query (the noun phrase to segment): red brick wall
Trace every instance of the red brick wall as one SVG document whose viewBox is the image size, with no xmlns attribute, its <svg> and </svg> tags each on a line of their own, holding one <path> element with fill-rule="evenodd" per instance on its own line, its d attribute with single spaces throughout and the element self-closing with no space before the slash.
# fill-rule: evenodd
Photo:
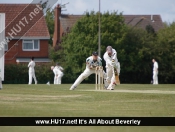
<svg viewBox="0 0 175 132">
<path fill-rule="evenodd" d="M 18 46 L 12 46 L 18 41 L 16 40 L 11 40 L 8 44 L 8 50 L 9 51 L 5 52 L 5 64 L 16 64 L 16 57 L 18 53 Z"/>
<path fill-rule="evenodd" d="M 5 64 L 16 64 L 16 57 L 33 57 L 31 56 L 36 57 L 44 57 L 42 58 L 46 57 L 47 59 L 48 55 L 48 40 L 40 40 L 40 50 L 38 51 L 23 51 L 22 48 L 22 40 L 18 41 L 18 43 L 17 40 L 13 40 L 11 41 L 10 41 L 8 45 L 8 49 L 10 49 L 9 51 L 5 53 Z M 19 45 L 14 46 L 12 46 L 17 42 L 18 44 Z"/>
</svg>

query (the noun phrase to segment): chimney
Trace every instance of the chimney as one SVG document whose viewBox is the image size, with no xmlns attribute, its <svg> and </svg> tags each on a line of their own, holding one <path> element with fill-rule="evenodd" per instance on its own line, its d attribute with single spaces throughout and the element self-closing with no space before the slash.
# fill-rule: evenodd
<svg viewBox="0 0 175 132">
<path fill-rule="evenodd" d="M 59 4 L 55 7 L 54 13 L 55 17 L 54 31 L 53 40 L 53 47 L 54 47 L 59 43 L 60 39 L 60 22 L 61 12 L 61 8 Z"/>
<path fill-rule="evenodd" d="M 154 19 L 152 14 L 151 17 L 151 21 L 154 22 Z"/>
</svg>

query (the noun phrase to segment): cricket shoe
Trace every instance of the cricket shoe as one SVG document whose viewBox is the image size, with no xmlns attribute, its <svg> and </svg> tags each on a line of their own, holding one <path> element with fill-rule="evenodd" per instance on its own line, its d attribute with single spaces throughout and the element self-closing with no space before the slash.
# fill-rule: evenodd
<svg viewBox="0 0 175 132">
<path fill-rule="evenodd" d="M 107 90 L 114 90 L 114 88 L 112 87 L 108 87 Z"/>
<path fill-rule="evenodd" d="M 73 90 L 77 87 L 74 86 L 70 86 L 72 87 L 68 90 Z"/>
<path fill-rule="evenodd" d="M 116 85 L 115 81 L 112 85 L 112 86 L 109 85 L 107 89 L 108 90 L 114 90 L 114 88 Z"/>
</svg>

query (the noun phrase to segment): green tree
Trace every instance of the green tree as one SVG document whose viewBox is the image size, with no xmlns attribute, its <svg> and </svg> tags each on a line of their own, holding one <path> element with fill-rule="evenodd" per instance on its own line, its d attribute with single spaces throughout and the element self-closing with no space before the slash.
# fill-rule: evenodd
<svg viewBox="0 0 175 132">
<path fill-rule="evenodd" d="M 151 61 L 153 57 L 158 61 L 159 65 L 159 83 L 174 83 L 175 77 L 175 36 L 174 38 L 175 30 L 175 23 L 169 24 L 165 24 L 165 28 L 157 32 L 149 25 L 144 29 L 129 27 L 124 23 L 124 18 L 122 17 L 122 13 L 112 12 L 114 13 L 105 12 L 107 13 L 101 14 L 101 50 L 102 56 L 105 51 L 106 46 L 110 45 L 117 50 L 117 56 L 121 65 L 121 73 L 120 77 L 121 83 L 150 83 L 152 76 L 152 63 Z M 87 12 L 85 16 L 78 20 L 76 24 L 72 27 L 70 32 L 63 37 L 60 50 L 56 51 L 51 50 L 50 54 L 51 58 L 55 61 L 59 61 L 65 69 L 65 73 L 63 82 L 72 83 L 79 75 L 83 71 L 85 67 L 85 59 L 98 49 L 98 13 L 93 12 L 89 13 Z M 92 76 L 84 81 L 87 82 L 93 82 L 94 76 Z"/>
<path fill-rule="evenodd" d="M 118 58 L 121 64 L 121 73 L 120 78 L 122 83 L 150 83 L 152 76 L 152 68 L 151 59 L 152 53 L 153 51 L 151 50 L 155 40 L 155 38 L 153 34 L 150 34 L 145 30 L 138 28 L 136 28 L 128 27 L 127 33 L 124 41 L 118 45 Z"/>
<path fill-rule="evenodd" d="M 45 0 L 42 0 L 38 3 L 40 3 L 43 9 L 46 9 L 48 4 L 48 0 L 44 1 Z"/>
<path fill-rule="evenodd" d="M 146 28 L 145 28 L 148 33 L 150 33 L 154 34 L 155 32 L 154 27 L 153 29 L 152 25 L 147 25 Z"/>
<path fill-rule="evenodd" d="M 85 59 L 91 55 L 93 51 L 97 51 L 98 49 L 98 37 L 99 13 L 91 12 L 92 13 L 87 12 L 86 15 L 79 20 L 77 22 L 71 29 L 71 32 L 64 36 L 61 44 L 62 50 L 56 51 L 63 56 L 62 57 L 62 63 L 65 68 L 65 73 L 67 73 L 67 80 L 70 80 L 70 82 L 73 82 L 82 71 L 84 70 L 85 66 Z M 101 53 L 104 53 L 107 46 L 110 45 L 114 47 L 115 48 L 117 48 L 118 43 L 119 44 L 124 40 L 126 32 L 126 26 L 124 22 L 124 17 L 123 19 L 122 13 L 112 12 L 113 13 L 105 12 L 107 13 L 101 14 Z M 87 81 L 89 80 L 88 78 Z"/>
<path fill-rule="evenodd" d="M 48 8 L 46 14 L 45 18 L 47 25 L 50 35 L 50 37 L 49 44 L 52 45 L 53 44 L 53 40 L 52 40 L 54 32 L 54 11 L 52 10 L 49 9 L 51 8 Z"/>
<path fill-rule="evenodd" d="M 155 48 L 156 48 L 156 58 L 158 59 L 159 65 L 159 80 L 164 83 L 175 83 L 175 35 L 174 37 L 175 31 L 175 22 L 168 25 L 166 25 L 166 27 L 158 32 L 157 39 L 157 44 Z"/>
</svg>

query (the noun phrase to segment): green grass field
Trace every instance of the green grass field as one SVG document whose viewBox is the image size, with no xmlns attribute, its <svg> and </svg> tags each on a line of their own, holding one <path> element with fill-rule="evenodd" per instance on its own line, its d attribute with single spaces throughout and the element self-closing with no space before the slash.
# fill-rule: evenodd
<svg viewBox="0 0 175 132">
<path fill-rule="evenodd" d="M 111 91 L 106 90 L 98 91 L 95 90 L 95 85 L 91 84 L 83 84 L 79 85 L 76 90 L 72 91 L 69 90 L 70 86 L 72 86 L 68 84 L 56 85 L 37 84 L 39 85 L 3 85 L 3 89 L 0 92 L 0 116 L 3 117 L 9 116 L 12 117 L 26 117 L 30 116 L 47 117 L 59 117 L 63 116 L 70 117 L 74 116 L 79 117 L 99 116 L 108 117 L 114 117 L 125 116 L 129 117 L 140 116 L 147 116 L 152 117 L 156 116 L 161 117 L 175 117 L 175 85 L 160 85 L 124 84 L 116 86 L 115 90 Z M 105 127 L 64 127 L 45 127 L 47 126 L 39 127 L 9 127 L 0 127 L 0 132 L 67 132 L 80 132 L 84 131 L 91 132 L 132 132 L 173 132 L 175 131 L 175 127 L 117 127 L 113 127 L 109 126 Z"/>
</svg>

